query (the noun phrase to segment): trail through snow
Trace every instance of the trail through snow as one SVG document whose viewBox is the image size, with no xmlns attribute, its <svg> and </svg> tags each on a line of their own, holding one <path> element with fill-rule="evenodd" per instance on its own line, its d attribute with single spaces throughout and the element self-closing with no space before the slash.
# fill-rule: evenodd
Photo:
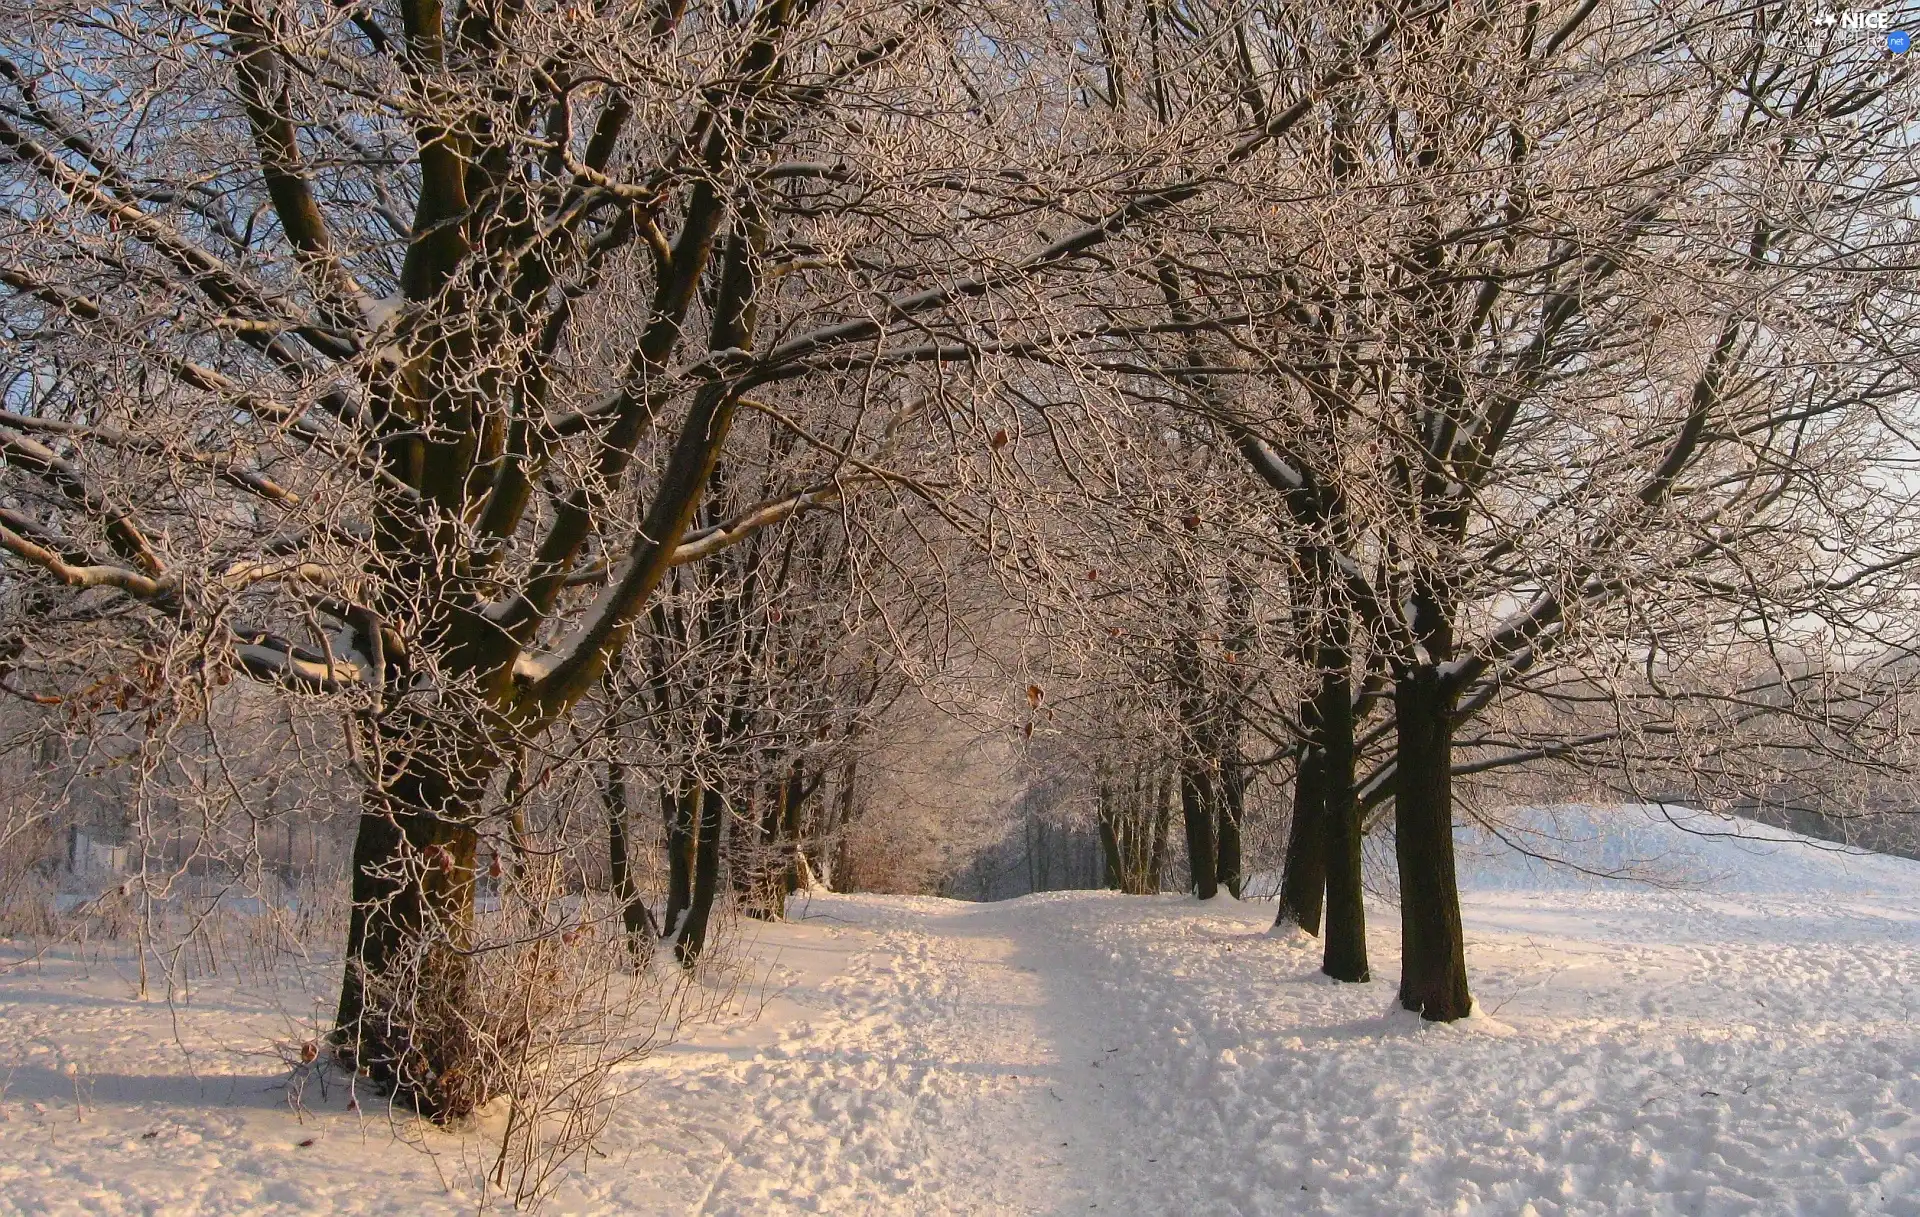
<svg viewBox="0 0 1920 1217">
<path fill-rule="evenodd" d="M 810 902 L 799 923 L 772 931 L 787 940 L 782 963 L 818 934 L 845 954 L 842 972 L 789 988 L 785 1021 L 766 1043 L 716 1047 L 697 1040 L 654 1057 L 644 1068 L 659 1074 L 659 1098 L 698 1134 L 653 1141 L 655 1163 L 683 1152 L 689 1172 L 714 1158 L 702 1144 L 723 1147 L 690 1212 L 749 1213 L 786 1211 L 1008 1213 L 1079 1211 L 1098 1182 L 1106 1129 L 1099 1104 L 1066 1083 L 1075 1063 L 1091 1053 L 1087 1020 L 1061 1008 L 1054 979 L 1063 965 L 1051 942 L 1024 933 L 1018 908 L 900 897 L 825 897 Z M 660 1103 L 629 1106 L 613 1138 L 645 1142 Z M 600 1197 L 608 1206 L 640 1201 L 613 1188 Z M 671 1176 L 658 1183 L 662 1212 L 677 1189 Z"/>
<path fill-rule="evenodd" d="M 1716 878 L 1704 891 L 1537 879 L 1496 861 L 1468 865 L 1467 949 L 1483 1016 L 1441 1028 L 1392 1010 L 1397 912 L 1370 907 L 1374 983 L 1338 986 L 1317 974 L 1317 943 L 1267 936 L 1271 904 L 1063 892 L 986 906 L 910 897 L 816 896 L 756 940 L 767 1000 L 641 1062 L 596 1157 L 569 1170 L 554 1198 L 554 1212 L 657 1214 L 1288 1214 L 1920 1213 L 1920 864 L 1784 845 L 1674 839 Z M 274 1087 L 282 1068 L 258 1050 L 287 1027 L 288 994 L 206 985 L 188 1008 L 135 1003 L 111 968 L 54 961 L 0 977 L 0 1213 L 474 1212 L 482 1139 L 394 1126 L 383 1113 L 345 1113 L 338 1094 L 297 1122 Z M 1657 818 L 1633 826 L 1635 860 L 1673 828 Z"/>
</svg>

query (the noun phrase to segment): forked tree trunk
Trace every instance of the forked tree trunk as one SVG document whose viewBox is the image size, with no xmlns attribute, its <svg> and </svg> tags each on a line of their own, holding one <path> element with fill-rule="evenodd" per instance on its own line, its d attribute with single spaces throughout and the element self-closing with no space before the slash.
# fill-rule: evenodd
<svg viewBox="0 0 1920 1217">
<path fill-rule="evenodd" d="M 1324 755 L 1316 743 L 1315 709 L 1311 703 L 1305 708 L 1309 737 L 1296 770 L 1292 810 L 1275 926 L 1293 924 L 1310 934 L 1318 935 L 1321 927 L 1322 899 L 1325 887 L 1325 806 Z"/>
<path fill-rule="evenodd" d="M 1453 693 L 1435 666 L 1424 664 L 1396 670 L 1394 696 L 1397 727 L 1395 821 L 1403 932 L 1403 962 L 1399 996 L 1402 1006 L 1434 1022 L 1465 1018 L 1471 1010 L 1455 872 L 1451 804 L 1451 744 Z"/>
<path fill-rule="evenodd" d="M 469 957 L 474 915 L 477 802 L 471 783 L 461 784 L 417 758 L 385 787 L 367 794 L 354 846 L 351 886 L 352 903 L 340 1000 L 333 1034 L 342 1062 L 365 1072 L 380 1090 L 437 1122 L 458 1118 L 488 1100 L 487 1081 L 474 1068 L 477 1056 L 467 1020 Z"/>
</svg>

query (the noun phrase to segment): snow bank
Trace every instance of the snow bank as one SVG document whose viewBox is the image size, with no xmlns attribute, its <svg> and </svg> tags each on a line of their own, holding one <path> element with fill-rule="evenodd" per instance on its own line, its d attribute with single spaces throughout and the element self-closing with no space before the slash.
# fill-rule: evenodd
<svg viewBox="0 0 1920 1217">
<path fill-rule="evenodd" d="M 1732 894 L 1826 895 L 1920 898 L 1920 862 L 1860 851 L 1748 820 L 1669 805 L 1565 806 L 1507 809 L 1496 814 L 1497 829 L 1469 826 L 1455 831 L 1462 892 L 1577 891 L 1652 886 Z"/>
</svg>

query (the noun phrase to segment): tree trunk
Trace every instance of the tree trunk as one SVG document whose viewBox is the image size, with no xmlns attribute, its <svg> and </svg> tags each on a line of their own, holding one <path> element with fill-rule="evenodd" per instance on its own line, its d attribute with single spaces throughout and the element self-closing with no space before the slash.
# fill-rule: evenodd
<svg viewBox="0 0 1920 1217">
<path fill-rule="evenodd" d="M 1155 808 L 1148 800 L 1150 793 L 1146 787 L 1143 763 L 1135 761 L 1132 766 L 1131 787 L 1127 796 L 1126 820 L 1128 832 L 1121 842 L 1122 890 L 1130 894 L 1145 894 L 1151 890 L 1152 863 L 1151 854 L 1155 822 Z"/>
<path fill-rule="evenodd" d="M 749 815 L 746 823 L 755 825 L 757 832 L 739 834 L 753 838 L 745 848 L 735 851 L 736 866 L 744 873 L 735 876 L 735 889 L 744 895 L 743 907 L 748 916 L 763 920 L 783 920 L 791 867 L 787 857 L 786 834 L 792 789 L 786 775 L 765 782 L 761 796 L 763 800 L 758 816 Z"/>
<path fill-rule="evenodd" d="M 354 846 L 346 959 L 333 1037 L 344 1064 L 365 1071 L 380 1091 L 442 1123 L 470 1112 L 491 1097 L 488 1080 L 473 1069 L 477 1056 L 468 1019 L 468 948 L 472 940 L 478 835 L 474 828 L 478 798 L 471 788 L 417 759 L 381 789 L 367 793 Z"/>
<path fill-rule="evenodd" d="M 1243 809 L 1244 776 L 1233 753 L 1238 749 L 1231 746 L 1223 751 L 1217 791 L 1218 798 L 1217 881 L 1237 899 L 1242 891 L 1242 852 L 1241 829 Z"/>
<path fill-rule="evenodd" d="M 804 805 L 810 794 L 805 781 L 806 773 L 803 760 L 796 759 L 790 767 L 787 779 L 780 827 L 780 871 L 777 877 L 780 903 L 779 916 L 784 917 L 785 897 L 801 887 L 801 855 L 800 845 L 803 835 Z"/>
<path fill-rule="evenodd" d="M 1314 740 L 1317 735 L 1316 710 L 1311 704 L 1304 709 L 1308 735 L 1295 775 L 1293 806 L 1275 926 L 1292 924 L 1315 936 L 1320 932 L 1322 901 L 1325 885 L 1325 756 Z"/>
<path fill-rule="evenodd" d="M 668 891 L 661 932 L 664 937 L 677 938 L 684 928 L 685 919 L 693 898 L 693 876 L 697 843 L 699 807 L 699 785 L 688 778 L 662 790 L 661 795 L 665 821 L 668 868 Z"/>
<path fill-rule="evenodd" d="M 1275 926 L 1294 925 L 1312 935 L 1320 934 L 1327 861 L 1327 758 L 1320 724 L 1324 687 L 1298 704 L 1302 735 L 1295 775 L 1292 810 Z M 1292 619 L 1302 661 L 1319 671 L 1322 686 L 1330 670 L 1327 661 L 1332 569 L 1328 554 L 1320 545 L 1303 545 L 1294 555 Z M 1318 495 L 1313 506 L 1294 506 L 1295 518 L 1310 527 L 1323 523 Z"/>
<path fill-rule="evenodd" d="M 1120 812 L 1104 760 L 1100 765 L 1096 782 L 1096 819 L 1101 849 L 1105 860 L 1105 887 L 1114 890 L 1126 890 L 1126 862 L 1123 856 L 1124 827 L 1120 824 Z"/>
<path fill-rule="evenodd" d="M 853 884 L 853 874 L 851 844 L 851 828 L 859 813 L 857 754 L 849 755 L 844 765 L 837 799 L 839 808 L 836 818 L 836 839 L 831 853 L 827 858 L 830 870 L 821 877 L 835 891 L 851 891 Z"/>
<path fill-rule="evenodd" d="M 1171 836 L 1172 774 L 1163 769 L 1155 778 L 1153 799 L 1154 803 L 1154 820 L 1147 886 L 1148 894 L 1156 894 L 1165 889 L 1165 871 Z"/>
<path fill-rule="evenodd" d="M 632 874 L 628 837 L 628 772 L 624 763 L 609 761 L 603 793 L 608 819 L 609 860 L 611 893 L 621 915 L 629 952 L 636 965 L 642 964 L 651 952 L 658 935 L 650 913 L 640 896 Z"/>
<path fill-rule="evenodd" d="M 1361 818 L 1354 791 L 1354 718 L 1344 630 L 1340 631 L 1323 662 L 1317 722 L 1321 756 L 1320 777 L 1324 815 L 1323 820 L 1326 898 L 1323 973 L 1338 980 L 1357 983 L 1371 980 L 1366 943 L 1362 874 Z"/>
<path fill-rule="evenodd" d="M 1403 936 L 1403 959 L 1399 998 L 1403 1007 L 1435 1022 L 1465 1018 L 1471 1011 L 1455 872 L 1451 806 L 1451 742 L 1453 693 L 1433 664 L 1423 664 L 1396 670 L 1394 695 L 1397 729 L 1395 819 Z"/>
<path fill-rule="evenodd" d="M 1100 844 L 1104 855 L 1104 888 L 1111 890 L 1126 891 L 1129 885 L 1125 876 L 1126 870 L 1122 855 L 1122 847 L 1113 819 L 1103 815 L 1099 823 Z"/>
<path fill-rule="evenodd" d="M 1218 881 L 1215 869 L 1214 810 L 1215 800 L 1212 777 L 1203 761 L 1195 759 L 1183 762 L 1180 769 L 1181 805 L 1184 819 L 1190 866 L 1190 890 L 1201 900 L 1211 900 L 1218 892 Z"/>
<path fill-rule="evenodd" d="M 1253 643 L 1252 588 L 1244 570 L 1237 565 L 1231 568 L 1227 580 L 1223 644 L 1227 666 L 1223 669 L 1220 691 L 1213 708 L 1213 738 L 1218 788 L 1217 880 L 1237 899 L 1242 895 L 1242 832 L 1246 778 L 1241 755 L 1242 720 L 1248 677 L 1238 658 L 1249 652 Z"/>
<path fill-rule="evenodd" d="M 690 969 L 696 964 L 706 944 L 712 910 L 719 886 L 721 832 L 730 807 L 728 797 L 721 786 L 702 783 L 699 788 L 698 800 L 700 809 L 695 852 L 691 899 L 682 930 L 675 938 L 676 958 Z"/>
</svg>

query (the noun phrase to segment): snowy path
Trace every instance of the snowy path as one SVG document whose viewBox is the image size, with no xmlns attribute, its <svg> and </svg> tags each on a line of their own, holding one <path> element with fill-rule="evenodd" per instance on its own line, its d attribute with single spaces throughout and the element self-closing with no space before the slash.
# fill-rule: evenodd
<svg viewBox="0 0 1920 1217">
<path fill-rule="evenodd" d="M 682 1117 L 708 1108 L 700 1136 L 653 1140 L 654 1161 L 684 1152 L 690 1167 L 713 1165 L 690 1213 L 825 1212 L 1031 1213 L 1084 1210 L 1101 1161 L 1099 1111 L 1062 1082 L 1082 1059 L 1096 1056 L 1085 1020 L 1062 1016 L 1047 982 L 1061 963 L 1019 929 L 1025 920 L 1016 909 L 928 900 L 839 898 L 817 901 L 799 929 L 830 933 L 851 947 L 844 971 L 813 988 L 793 990 L 791 1021 L 752 1053 L 684 1048 L 664 1053 L 645 1067 L 660 1076 L 654 1092 Z M 607 1205 L 639 1205 L 648 1200 L 627 1180 L 596 1197 Z M 654 1102 L 629 1108 L 622 1131 L 643 1142 Z M 663 1208 L 675 1190 L 654 1180 Z"/>
<path fill-rule="evenodd" d="M 1272 905 L 1065 892 L 986 906 L 911 897 L 819 896 L 795 923 L 761 928 L 748 953 L 772 979 L 763 1009 L 695 1032 L 635 1068 L 599 1157 L 568 1171 L 553 1212 L 661 1214 L 1517 1214 L 1920 1214 L 1920 865 L 1876 859 L 1872 868 L 1817 857 L 1821 875 L 1709 894 L 1594 888 L 1479 890 L 1467 903 L 1469 961 L 1486 1016 L 1442 1029 L 1389 1010 L 1398 965 L 1394 910 L 1372 908 L 1373 984 L 1339 987 L 1317 975 L 1315 944 L 1266 936 Z M 279 1063 L 261 1051 L 303 999 L 207 985 L 176 1022 L 164 1006 L 129 1002 L 125 976 L 53 963 L 0 977 L 0 1213 L 472 1213 L 484 1141 L 413 1129 L 402 1143 L 383 1114 L 350 1115 L 335 1101 L 296 1122 L 274 1089 Z"/>
</svg>

